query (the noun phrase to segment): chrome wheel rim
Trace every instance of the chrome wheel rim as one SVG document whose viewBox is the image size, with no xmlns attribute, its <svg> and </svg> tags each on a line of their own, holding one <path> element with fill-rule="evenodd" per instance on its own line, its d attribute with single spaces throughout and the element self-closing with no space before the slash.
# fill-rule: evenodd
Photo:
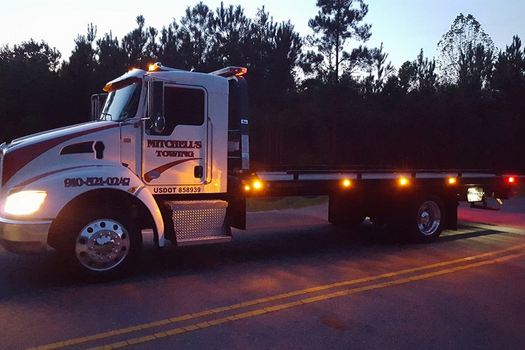
<svg viewBox="0 0 525 350">
<path fill-rule="evenodd" d="M 98 219 L 87 224 L 80 232 L 76 241 L 75 251 L 78 261 L 86 268 L 93 271 L 107 271 L 113 269 L 122 263 L 129 253 L 130 245 L 130 241 L 129 234 L 123 225 L 117 221 L 110 219 Z"/>
<path fill-rule="evenodd" d="M 441 221 L 441 211 L 438 204 L 433 201 L 425 201 L 420 207 L 418 211 L 417 220 L 417 224 L 419 232 L 425 236 L 429 236 L 434 234 L 438 231 Z"/>
</svg>

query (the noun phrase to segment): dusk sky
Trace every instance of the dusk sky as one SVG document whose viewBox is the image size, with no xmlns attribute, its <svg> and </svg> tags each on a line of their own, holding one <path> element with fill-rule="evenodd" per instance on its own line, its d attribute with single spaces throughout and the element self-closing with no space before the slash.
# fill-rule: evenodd
<svg viewBox="0 0 525 350">
<path fill-rule="evenodd" d="M 369 0 L 369 13 L 364 21 L 372 25 L 372 39 L 365 43 L 369 46 L 377 46 L 382 42 L 393 64 L 398 66 L 406 60 L 414 60 L 422 47 L 428 57 L 437 56 L 436 45 L 441 37 L 450 27 L 453 20 L 460 12 L 474 15 L 499 48 L 503 48 L 511 42 L 512 36 L 517 34 L 525 41 L 525 26 L 523 18 L 525 14 L 525 0 L 442 0 L 438 1 L 418 0 Z M 42 39 L 62 53 L 63 59 L 67 59 L 74 45 L 73 39 L 79 34 L 85 34 L 88 23 L 94 23 L 98 28 L 99 36 L 111 30 L 119 39 L 135 27 L 135 17 L 140 14 L 145 15 L 146 23 L 159 29 L 171 22 L 173 18 L 180 19 L 186 7 L 197 2 L 188 0 L 124 1 L 103 1 L 99 0 L 85 1 L 61 0 L 48 1 L 36 0 L 19 0 L 6 2 L 1 5 L 0 20 L 0 45 L 19 43 L 30 38 L 38 40 Z M 307 21 L 317 13 L 315 1 L 283 0 L 252 0 L 242 3 L 248 17 L 254 17 L 256 10 L 264 5 L 276 21 L 290 20 L 302 35 L 311 34 Z M 220 4 L 220 0 L 209 0 L 203 2 L 214 9 Z M 239 4 L 239 1 L 225 1 L 225 4 Z M 360 45 L 355 42 L 350 42 L 349 47 Z"/>
</svg>

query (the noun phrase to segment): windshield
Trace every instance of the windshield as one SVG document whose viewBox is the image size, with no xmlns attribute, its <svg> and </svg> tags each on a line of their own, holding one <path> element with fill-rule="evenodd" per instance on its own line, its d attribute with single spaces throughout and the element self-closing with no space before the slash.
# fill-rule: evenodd
<svg viewBox="0 0 525 350">
<path fill-rule="evenodd" d="M 99 120 L 106 120 L 121 121 L 135 116 L 137 112 L 141 89 L 141 81 L 137 81 L 120 89 L 118 89 L 110 92 L 107 98 L 103 109 L 99 118 Z"/>
</svg>

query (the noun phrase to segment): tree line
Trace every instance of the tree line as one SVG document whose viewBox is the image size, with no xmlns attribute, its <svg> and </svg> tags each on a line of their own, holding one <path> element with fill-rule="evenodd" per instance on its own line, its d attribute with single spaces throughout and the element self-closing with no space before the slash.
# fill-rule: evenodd
<svg viewBox="0 0 525 350">
<path fill-rule="evenodd" d="M 220 6 L 213 10 L 202 2 L 187 8 L 182 17 L 159 29 L 147 25 L 144 16 L 137 16 L 135 28 L 121 38 L 115 37 L 111 32 L 100 35 L 95 25 L 89 24 L 86 33 L 76 36 L 74 49 L 67 60 L 45 42 L 28 41 L 0 48 L 0 140 L 5 141 L 31 133 L 89 120 L 89 95 L 100 91 L 103 85 L 133 67 L 144 67 L 153 62 L 182 69 L 208 72 L 230 65 L 246 66 L 249 70 L 252 163 L 256 168 L 299 167 L 310 165 L 337 167 L 341 166 L 391 168 L 496 168 L 502 170 L 525 170 L 525 158 L 521 154 L 525 147 L 525 49 L 516 35 L 503 51 L 497 49 L 474 16 L 459 14 L 438 44 L 439 54 L 437 60 L 426 57 L 423 51 L 396 69 L 389 61 L 383 45 L 373 48 L 365 46 L 374 29 L 365 21 L 369 6 L 362 0 L 317 0 L 318 14 L 309 21 L 311 35 L 301 36 L 290 22 L 276 22 L 263 7 L 250 19 L 241 6 Z"/>
</svg>

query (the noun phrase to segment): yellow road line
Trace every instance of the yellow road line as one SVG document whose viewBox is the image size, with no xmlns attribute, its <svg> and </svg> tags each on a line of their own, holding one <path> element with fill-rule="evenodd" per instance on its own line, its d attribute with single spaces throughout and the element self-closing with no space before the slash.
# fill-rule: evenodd
<svg viewBox="0 0 525 350">
<path fill-rule="evenodd" d="M 472 256 L 455 259 L 418 267 L 405 269 L 373 276 L 344 281 L 293 291 L 272 296 L 248 301 L 227 306 L 214 308 L 195 313 L 170 318 L 152 322 L 114 330 L 78 338 L 74 338 L 67 340 L 40 346 L 32 349 L 45 350 L 53 350 L 112 337 L 148 329 L 164 325 L 172 324 L 201 317 L 214 315 L 220 313 L 271 302 L 297 296 L 318 292 L 339 287 L 344 287 L 356 284 L 376 281 L 377 280 L 395 277 L 405 274 L 417 272 L 440 267 L 489 257 L 525 248 L 525 244 L 521 244 L 510 248 L 507 248 Z"/>
<path fill-rule="evenodd" d="M 460 223 L 466 226 L 484 230 L 489 231 L 493 231 L 505 233 L 511 233 L 520 235 L 524 235 L 525 233 L 525 227 L 513 226 L 510 227 L 506 226 L 502 226 L 494 224 L 480 223 L 471 222 L 465 223 Z"/>
<path fill-rule="evenodd" d="M 394 280 L 350 289 L 343 290 L 331 293 L 303 299 L 293 302 L 271 306 L 234 315 L 223 318 L 188 326 L 176 328 L 162 332 L 131 339 L 91 348 L 90 350 L 111 350 L 144 343 L 151 341 L 210 327 L 220 324 L 258 316 L 264 314 L 272 313 L 308 304 L 351 295 L 362 292 L 400 285 L 423 280 L 477 267 L 504 262 L 518 257 L 525 256 L 525 253 L 513 254 L 507 256 L 479 262 L 445 269 L 437 271 Z"/>
</svg>

